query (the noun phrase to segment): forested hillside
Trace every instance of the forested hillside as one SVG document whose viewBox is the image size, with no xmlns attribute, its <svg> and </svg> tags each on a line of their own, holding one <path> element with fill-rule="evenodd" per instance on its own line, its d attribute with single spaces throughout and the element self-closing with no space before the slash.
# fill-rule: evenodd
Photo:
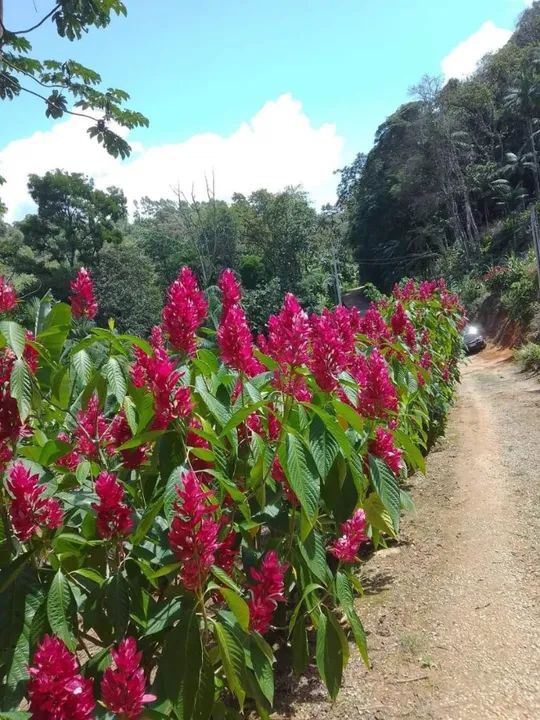
<svg viewBox="0 0 540 720">
<path fill-rule="evenodd" d="M 339 205 L 345 212 L 348 222 L 347 237 L 354 250 L 362 278 L 385 288 L 405 275 L 416 275 L 436 269 L 452 279 L 459 279 L 469 270 L 484 271 L 511 252 L 524 250 L 531 246 L 528 206 L 540 199 L 538 146 L 540 129 L 540 2 L 536 1 L 531 8 L 524 11 L 510 40 L 501 50 L 484 58 L 474 75 L 463 81 L 452 79 L 443 86 L 441 79 L 425 77 L 411 91 L 411 100 L 400 107 L 382 123 L 376 134 L 374 147 L 367 155 L 360 153 L 352 165 L 343 170 L 339 193 Z"/>
</svg>

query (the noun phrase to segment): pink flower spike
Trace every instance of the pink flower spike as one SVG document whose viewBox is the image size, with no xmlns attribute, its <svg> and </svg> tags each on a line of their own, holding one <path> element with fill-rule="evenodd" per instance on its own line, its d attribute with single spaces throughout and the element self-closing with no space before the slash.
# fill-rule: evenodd
<svg viewBox="0 0 540 720">
<path fill-rule="evenodd" d="M 360 545 L 369 539 L 366 532 L 366 518 L 363 509 L 357 509 L 351 518 L 350 518 L 341 525 L 341 536 L 332 543 L 329 547 L 329 552 L 340 561 L 347 563 L 353 563 L 357 562 L 357 555 Z"/>
<path fill-rule="evenodd" d="M 90 320 L 94 319 L 98 310 L 98 306 L 94 294 L 94 289 L 91 277 L 87 269 L 83 267 L 78 272 L 76 278 L 71 281 L 70 286 L 72 295 L 70 297 L 73 316 L 77 318 L 85 317 Z"/>
<path fill-rule="evenodd" d="M 114 537 L 129 535 L 133 528 L 132 509 L 123 502 L 124 490 L 113 474 L 103 471 L 96 478 L 95 489 L 100 501 L 91 505 L 97 514 L 97 520 L 96 527 L 101 538 L 110 539 Z"/>
<path fill-rule="evenodd" d="M 7 313 L 15 307 L 17 302 L 17 295 L 12 285 L 0 274 L 0 314 Z"/>
<path fill-rule="evenodd" d="M 82 677 L 76 656 L 68 651 L 63 642 L 57 637 L 45 635 L 34 654 L 29 671 L 30 678 L 28 688 L 30 712 L 33 720 L 90 720 L 94 717 L 95 701 L 93 695 L 92 680 Z"/>
<path fill-rule="evenodd" d="M 206 318 L 208 306 L 204 293 L 200 290 L 195 275 L 189 267 L 182 267 L 177 279 L 173 282 L 168 291 L 168 301 L 163 310 L 162 317 L 164 329 L 168 335 L 172 346 L 177 350 L 191 356 L 195 355 L 197 346 L 196 333 Z"/>
<path fill-rule="evenodd" d="M 284 587 L 284 576 L 288 567 L 287 563 L 280 563 L 276 551 L 272 550 L 266 553 L 261 563 L 259 570 L 251 569 L 252 584 L 249 589 L 252 598 L 248 601 L 250 613 L 250 630 L 264 634 L 269 630 L 274 612 L 278 602 L 285 602 Z"/>
<path fill-rule="evenodd" d="M 25 467 L 23 463 L 19 461 L 11 467 L 6 484 L 7 489 L 11 497 L 9 505 L 9 514 L 15 533 L 23 543 L 36 535 L 39 529 L 47 529 L 52 530 L 61 526 L 63 521 L 63 513 L 60 503 L 56 499 L 43 497 L 46 486 L 40 483 L 38 474 L 31 475 L 30 470 Z"/>
<path fill-rule="evenodd" d="M 136 640 L 132 637 L 127 637 L 111 652 L 113 664 L 105 670 L 101 683 L 101 691 L 104 703 L 109 710 L 127 720 L 137 720 L 143 712 L 143 705 L 156 700 L 156 696 L 145 692 L 146 682 L 143 670 L 140 666 L 142 653 L 137 651 Z"/>
</svg>

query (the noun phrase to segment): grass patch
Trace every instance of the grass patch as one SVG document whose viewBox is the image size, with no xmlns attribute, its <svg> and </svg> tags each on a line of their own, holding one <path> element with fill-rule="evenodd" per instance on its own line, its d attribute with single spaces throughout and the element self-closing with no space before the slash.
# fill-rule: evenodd
<svg viewBox="0 0 540 720">
<path fill-rule="evenodd" d="M 531 342 L 524 345 L 516 352 L 515 357 L 518 363 L 519 363 L 523 370 L 536 372 L 540 372 L 540 344 Z"/>
</svg>

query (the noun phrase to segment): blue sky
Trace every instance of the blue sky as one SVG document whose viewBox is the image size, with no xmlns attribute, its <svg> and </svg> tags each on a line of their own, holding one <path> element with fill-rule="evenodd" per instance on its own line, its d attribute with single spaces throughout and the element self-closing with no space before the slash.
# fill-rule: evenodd
<svg viewBox="0 0 540 720">
<path fill-rule="evenodd" d="M 189 163 L 184 151 L 177 156 L 178 162 L 193 175 L 198 151 L 204 159 L 201 172 L 210 172 L 213 147 L 194 142 L 208 132 L 226 139 L 238 132 L 243 123 L 251 123 L 265 105 L 285 95 L 290 98 L 262 115 L 266 129 L 258 138 L 265 145 L 280 143 L 266 128 L 275 113 L 280 134 L 287 136 L 287 117 L 295 125 L 285 157 L 297 146 L 308 156 L 323 142 L 327 144 L 322 152 L 325 163 L 350 161 L 356 152 L 370 148 L 375 129 L 408 95 L 408 88 L 426 74 L 441 74 L 441 61 L 465 40 L 485 27 L 449 66 L 460 68 L 480 44 L 500 46 L 525 5 L 524 0 L 454 0 L 450 3 L 433 0 L 271 0 L 128 0 L 128 19 L 116 18 L 106 31 L 92 31 L 78 43 L 59 40 L 47 25 L 31 34 L 35 53 L 41 57 L 72 57 L 100 71 L 106 84 L 124 88 L 132 95 L 131 105 L 151 118 L 150 128 L 129 134 L 141 154 L 155 148 L 190 143 Z M 17 152 L 34 161 L 38 171 L 55 156 L 40 158 L 39 145 L 63 139 L 47 135 L 53 124 L 44 118 L 37 100 L 27 97 L 0 107 L 0 173 L 6 174 Z M 13 30 L 29 26 L 49 9 L 53 0 L 5 0 L 5 25 Z M 109 163 L 102 173 L 85 149 L 80 150 L 80 161 L 97 180 L 111 178 L 129 186 L 127 169 L 115 171 Z M 224 167 L 232 164 L 230 151 L 217 164 L 224 180 Z M 37 130 L 46 133 L 28 146 L 13 141 L 29 139 Z M 325 188 L 315 200 L 322 201 L 332 181 L 329 176 L 318 183 Z M 307 158 L 306 177 L 318 175 L 312 159 Z M 275 167 L 268 177 L 273 190 L 278 180 Z M 295 166 L 289 182 L 296 183 L 302 174 Z M 257 181 L 265 181 L 260 166 L 255 173 Z M 223 183 L 225 196 L 230 192 L 230 179 Z M 157 154 L 151 167 L 154 172 L 159 166 Z M 251 154 L 258 139 L 250 138 Z M 267 161 L 264 151 L 258 158 L 259 163 Z M 285 167 L 281 183 L 288 183 Z M 135 185 L 126 191 L 137 194 Z M 301 126 L 306 125 L 303 143 Z M 217 154 L 225 152 L 222 142 Z"/>
</svg>

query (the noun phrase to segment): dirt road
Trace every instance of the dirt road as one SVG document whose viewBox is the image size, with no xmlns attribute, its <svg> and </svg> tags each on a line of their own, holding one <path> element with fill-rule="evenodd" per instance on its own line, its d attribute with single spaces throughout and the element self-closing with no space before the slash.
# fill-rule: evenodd
<svg viewBox="0 0 540 720">
<path fill-rule="evenodd" d="M 465 368 L 456 406 L 452 412 L 446 436 L 429 458 L 427 477 L 414 477 L 411 490 L 418 509 L 406 518 L 400 546 L 377 553 L 364 567 L 365 597 L 359 600 L 358 608 L 368 632 L 373 669 L 368 672 L 353 653 L 343 689 L 334 706 L 329 703 L 315 678 L 301 681 L 300 685 L 289 689 L 294 703 L 283 712 L 298 718 L 380 720 L 408 718 L 415 720 L 491 720 L 540 720 L 540 382 L 520 374 L 504 353 L 486 349 Z"/>
</svg>

